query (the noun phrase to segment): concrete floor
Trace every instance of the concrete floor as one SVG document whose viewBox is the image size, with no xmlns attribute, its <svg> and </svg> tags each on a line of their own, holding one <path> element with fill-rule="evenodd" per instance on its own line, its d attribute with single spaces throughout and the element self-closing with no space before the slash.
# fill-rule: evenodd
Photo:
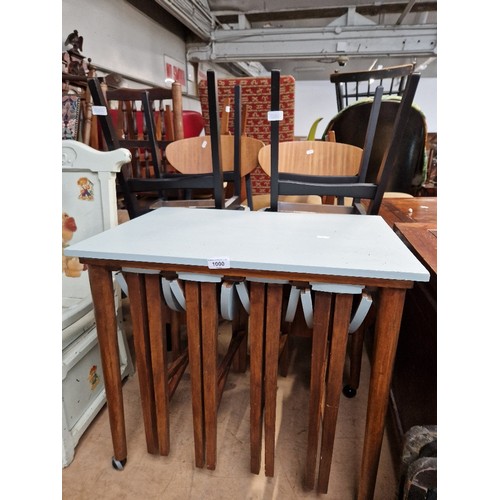
<svg viewBox="0 0 500 500">
<path fill-rule="evenodd" d="M 116 471 L 111 467 L 112 448 L 107 409 L 103 409 L 82 437 L 76 449 L 74 461 L 62 471 L 62 497 L 67 500 L 124 499 L 214 500 L 227 499 L 275 499 L 282 500 L 317 498 L 347 500 L 355 498 L 360 467 L 363 441 L 369 371 L 369 358 L 364 352 L 360 389 L 354 399 L 341 398 L 328 494 L 320 495 L 313 491 L 305 491 L 302 486 L 307 444 L 308 386 L 310 355 L 310 341 L 306 338 L 295 338 L 288 377 L 279 377 L 276 440 L 275 474 L 273 478 L 266 478 L 262 469 L 259 475 L 250 473 L 249 404 L 249 370 L 245 374 L 230 372 L 218 414 L 218 450 L 216 471 L 195 468 L 189 376 L 189 366 L 171 402 L 171 451 L 168 457 L 150 456 L 146 451 L 137 374 L 130 376 L 123 385 L 128 452 L 128 461 L 123 471 Z M 386 432 L 384 439 L 376 486 L 375 500 L 392 500 L 397 498 L 397 470 L 398 457 L 393 457 Z M 221 326 L 221 346 L 228 333 L 227 323 Z M 125 325 L 129 324 L 130 319 L 125 309 Z"/>
</svg>

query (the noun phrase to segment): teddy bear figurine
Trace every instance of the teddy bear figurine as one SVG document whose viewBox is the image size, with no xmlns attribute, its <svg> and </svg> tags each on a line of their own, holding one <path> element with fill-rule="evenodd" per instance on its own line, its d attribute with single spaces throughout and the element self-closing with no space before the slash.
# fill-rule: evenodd
<svg viewBox="0 0 500 500">
<path fill-rule="evenodd" d="M 73 237 L 74 233 L 77 229 L 76 220 L 64 211 L 62 214 L 62 272 L 69 277 L 80 277 L 82 272 L 87 269 L 87 265 L 81 264 L 77 257 L 69 257 L 64 255 L 64 248 L 69 247 L 69 242 Z"/>
</svg>

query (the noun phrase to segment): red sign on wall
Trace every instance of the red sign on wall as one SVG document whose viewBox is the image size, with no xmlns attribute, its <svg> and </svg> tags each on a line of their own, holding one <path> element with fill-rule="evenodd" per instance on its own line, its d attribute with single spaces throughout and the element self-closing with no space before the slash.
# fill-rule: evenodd
<svg viewBox="0 0 500 500">
<path fill-rule="evenodd" d="M 182 85 L 183 91 L 187 91 L 187 86 L 186 71 L 182 64 L 164 55 L 165 59 L 165 83 L 172 83 L 175 81 L 179 82 Z"/>
</svg>

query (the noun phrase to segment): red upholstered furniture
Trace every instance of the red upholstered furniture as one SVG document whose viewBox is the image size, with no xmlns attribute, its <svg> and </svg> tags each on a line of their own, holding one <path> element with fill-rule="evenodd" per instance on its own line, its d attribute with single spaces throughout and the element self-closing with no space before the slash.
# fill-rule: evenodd
<svg viewBox="0 0 500 500">
<path fill-rule="evenodd" d="M 229 106 L 233 109 L 233 93 L 235 84 L 239 84 L 241 88 L 242 107 L 246 109 L 246 119 L 242 128 L 243 134 L 260 140 L 266 144 L 270 144 L 270 123 L 266 115 L 270 109 L 271 87 L 271 77 L 248 77 L 246 78 L 238 78 L 218 79 L 217 84 L 219 112 L 223 111 L 223 105 L 229 98 Z M 295 85 L 295 79 L 291 76 L 280 76 L 280 109 L 283 113 L 283 119 L 280 124 L 279 142 L 294 140 Z M 270 192 L 270 181 L 268 175 L 259 167 L 251 174 L 253 194 L 261 194 Z M 209 135 L 208 102 L 206 80 L 202 80 L 199 85 L 199 93 L 202 112 L 205 124 L 205 133 Z M 233 113 L 229 114 L 229 131 L 233 134 Z"/>
<path fill-rule="evenodd" d="M 182 110 L 182 116 L 184 132 L 184 138 L 195 137 L 200 135 L 204 128 L 204 119 L 200 112 L 189 110 Z M 141 111 L 136 112 L 137 128 L 137 133 L 142 136 L 143 130 L 143 116 Z M 119 126 L 118 110 L 109 110 L 115 128 Z M 172 127 L 171 125 L 166 124 L 167 134 Z M 157 110 L 154 114 L 156 122 L 158 119 L 158 114 Z M 169 140 L 174 139 L 170 137 Z"/>
<path fill-rule="evenodd" d="M 182 114 L 184 133 L 184 138 L 196 137 L 200 135 L 204 128 L 205 123 L 202 114 L 197 111 L 187 110 L 183 110 Z"/>
</svg>

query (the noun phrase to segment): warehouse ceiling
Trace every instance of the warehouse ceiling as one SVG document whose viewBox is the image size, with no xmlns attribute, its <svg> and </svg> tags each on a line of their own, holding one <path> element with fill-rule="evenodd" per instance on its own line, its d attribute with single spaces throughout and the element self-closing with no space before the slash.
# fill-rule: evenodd
<svg viewBox="0 0 500 500">
<path fill-rule="evenodd" d="M 412 63 L 424 77 L 437 77 L 437 2 L 413 0 L 404 2 L 393 0 L 372 1 L 358 0 L 155 0 L 159 5 L 180 21 L 192 34 L 187 52 L 187 60 L 194 63 L 210 62 L 232 68 L 235 74 L 264 75 L 272 69 L 279 69 L 284 74 L 291 74 L 298 80 L 328 80 L 331 73 L 358 70 Z"/>
</svg>

